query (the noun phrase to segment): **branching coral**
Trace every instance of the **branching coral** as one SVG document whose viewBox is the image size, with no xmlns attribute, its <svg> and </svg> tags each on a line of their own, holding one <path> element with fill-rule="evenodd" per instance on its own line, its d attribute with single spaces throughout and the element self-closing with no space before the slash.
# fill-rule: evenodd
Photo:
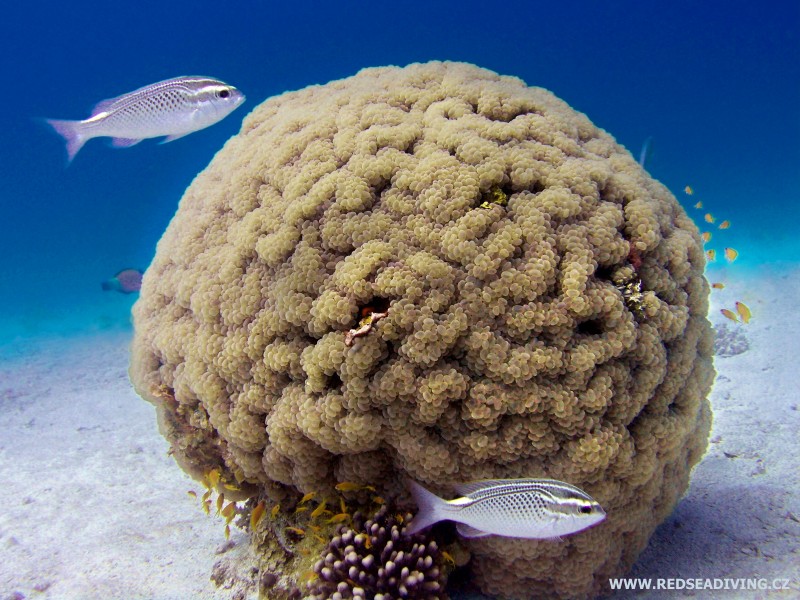
<svg viewBox="0 0 800 600">
<path fill-rule="evenodd" d="M 446 577 L 442 568 L 443 558 L 436 542 L 425 538 L 423 534 L 405 535 L 405 524 L 411 517 L 410 513 L 402 517 L 391 515 L 384 506 L 375 516 L 365 522 L 360 514 L 355 515 L 353 527 L 343 526 L 332 540 L 323 558 L 313 567 L 318 579 L 308 584 L 310 596 L 313 600 L 344 600 L 354 598 L 381 600 L 395 598 L 434 600 L 445 597 L 444 592 Z"/>
<path fill-rule="evenodd" d="M 478 581 L 488 592 L 519 596 L 534 588 L 570 598 L 601 592 L 609 576 L 625 571 L 687 486 L 690 471 L 705 449 L 711 414 L 706 398 L 713 376 L 711 327 L 706 318 L 708 295 L 700 233 L 665 186 L 653 180 L 613 138 L 545 90 L 465 64 L 431 63 L 400 68 L 368 69 L 351 78 L 269 99 L 249 114 L 241 130 L 188 189 L 146 275 L 136 308 L 131 377 L 139 393 L 157 406 L 160 424 L 178 462 L 195 477 L 219 467 L 225 480 L 250 489 L 281 484 L 294 493 L 331 490 L 338 481 L 370 483 L 389 499 L 402 472 L 442 492 L 446 483 L 489 477 L 554 477 L 582 487 L 602 504 L 609 516 L 601 526 L 553 545 L 493 538 L 469 542 Z"/>
</svg>

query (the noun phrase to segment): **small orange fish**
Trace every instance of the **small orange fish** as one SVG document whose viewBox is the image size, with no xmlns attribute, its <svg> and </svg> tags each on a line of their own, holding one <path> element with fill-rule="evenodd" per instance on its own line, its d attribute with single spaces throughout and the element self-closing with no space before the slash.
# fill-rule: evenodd
<svg viewBox="0 0 800 600">
<path fill-rule="evenodd" d="M 280 504 L 276 504 L 271 510 L 271 516 L 274 520 L 275 519 L 280 511 Z"/>
<path fill-rule="evenodd" d="M 223 487 L 228 490 L 233 491 L 239 491 L 242 489 L 241 488 L 235 485 L 227 483 L 223 483 Z"/>
<path fill-rule="evenodd" d="M 727 318 L 734 322 L 739 322 L 739 320 L 736 314 L 732 311 L 728 309 L 721 309 L 721 313 Z"/>
<path fill-rule="evenodd" d="M 326 521 L 329 524 L 333 524 L 340 523 L 350 518 L 350 515 L 346 513 L 342 513 L 335 515 Z"/>
<path fill-rule="evenodd" d="M 741 302 L 737 301 L 735 304 L 737 312 L 741 318 L 742 322 L 746 324 L 750 321 L 752 315 L 750 310 L 748 306 Z"/>
<path fill-rule="evenodd" d="M 228 524 L 226 524 L 224 534 L 225 532 L 225 538 L 227 541 L 230 537 L 230 531 L 231 533 L 230 525 Z"/>
<path fill-rule="evenodd" d="M 381 505 L 385 504 L 385 499 L 379 496 L 374 496 L 372 499 L 372 501 L 376 504 Z"/>
<path fill-rule="evenodd" d="M 297 535 L 301 536 L 305 536 L 305 532 L 303 529 L 295 527 L 289 526 L 285 529 Z"/>
<path fill-rule="evenodd" d="M 220 473 L 219 469 L 215 468 L 208 472 L 208 479 L 211 489 L 216 488 L 219 483 L 220 479 Z"/>
<path fill-rule="evenodd" d="M 441 554 L 442 556 L 446 562 L 452 565 L 455 565 L 455 561 L 451 555 L 447 552 L 443 550 L 442 549 Z"/>
<path fill-rule="evenodd" d="M 211 500 L 209 499 L 210 500 L 206 500 L 202 503 L 202 507 L 206 515 L 210 515 Z"/>
<path fill-rule="evenodd" d="M 294 511 L 295 514 L 299 514 L 309 510 L 309 507 L 307 506 L 297 506 Z"/>
<path fill-rule="evenodd" d="M 221 516 L 225 517 L 227 523 L 230 523 L 236 515 L 236 502 L 231 502 L 226 506 L 225 506 L 221 512 Z"/>
<path fill-rule="evenodd" d="M 262 518 L 265 512 L 265 502 L 262 500 L 253 508 L 250 517 L 250 525 L 251 531 L 254 531 Z"/>
<path fill-rule="evenodd" d="M 301 499 L 299 503 L 300 505 L 304 504 L 315 497 L 316 496 L 316 492 L 309 492 L 304 495 Z"/>
<path fill-rule="evenodd" d="M 707 260 L 711 261 L 715 261 L 716 259 L 716 251 L 713 249 L 706 251 Z"/>
<path fill-rule="evenodd" d="M 694 208 L 698 209 L 702 209 L 703 208 L 703 204 L 702 201 L 698 201 L 694 206 Z"/>
<path fill-rule="evenodd" d="M 734 250 L 736 249 L 726 247 L 724 251 L 725 257 L 729 262 L 732 262 L 736 260 L 738 256 L 738 251 Z"/>
<path fill-rule="evenodd" d="M 204 493 L 202 497 L 202 501 L 204 502 L 208 501 L 212 493 L 213 492 L 209 489 Z"/>
<path fill-rule="evenodd" d="M 315 519 L 322 515 L 324 511 L 325 512 L 327 504 L 327 500 L 323 500 L 312 512 L 310 515 L 312 519 Z"/>
<path fill-rule="evenodd" d="M 339 498 L 340 504 L 340 509 L 341 513 L 346 513 L 347 511 L 346 503 L 342 497 Z"/>
<path fill-rule="evenodd" d="M 716 282 L 711 284 L 712 288 L 717 289 L 724 289 L 725 285 L 724 284 L 719 282 Z"/>
<path fill-rule="evenodd" d="M 693 195 L 694 192 L 692 187 L 687 185 L 684 189 L 684 192 L 688 195 Z"/>
<path fill-rule="evenodd" d="M 197 494 L 194 490 L 190 490 L 186 492 L 189 496 L 195 499 L 197 498 Z"/>
<path fill-rule="evenodd" d="M 366 485 L 350 482 L 341 482 L 335 486 L 335 490 L 342 492 L 349 492 L 365 490 L 374 492 L 375 488 L 372 486 Z"/>
<path fill-rule="evenodd" d="M 313 570 L 309 570 L 302 575 L 299 580 L 301 582 L 309 582 L 314 580 L 318 578 L 318 574 Z M 323 539 L 322 543 L 326 543 Z"/>
<path fill-rule="evenodd" d="M 704 243 L 706 243 L 710 241 L 712 236 L 710 232 L 706 231 L 701 234 L 701 239 L 702 239 Z"/>
<path fill-rule="evenodd" d="M 705 221 L 709 223 L 714 223 L 715 221 L 715 219 L 710 213 L 706 213 L 704 217 Z"/>
<path fill-rule="evenodd" d="M 719 224 L 718 228 L 724 230 L 724 229 L 728 229 L 730 226 L 730 221 L 726 220 L 725 220 Z"/>
</svg>

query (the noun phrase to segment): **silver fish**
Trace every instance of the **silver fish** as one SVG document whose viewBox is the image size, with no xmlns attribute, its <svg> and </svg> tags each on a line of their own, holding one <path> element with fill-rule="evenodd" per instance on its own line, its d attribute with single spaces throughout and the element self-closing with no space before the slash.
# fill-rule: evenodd
<svg viewBox="0 0 800 600">
<path fill-rule="evenodd" d="M 412 534 L 443 520 L 458 522 L 457 529 L 462 536 L 469 538 L 496 535 L 510 537 L 540 539 L 554 538 L 578 532 L 601 522 L 607 514 L 597 502 L 579 488 L 563 482 L 549 479 L 506 479 L 480 481 L 458 485 L 454 488 L 462 497 L 447 501 L 432 493 L 414 481 L 408 480 L 408 484 L 419 509 L 417 514 L 407 528 L 405 533 Z"/>
<path fill-rule="evenodd" d="M 206 77 L 184 76 L 155 83 L 115 98 L 105 100 L 96 105 L 88 119 L 78 121 L 46 119 L 48 123 L 66 140 L 68 155 L 70 162 L 88 139 L 99 137 L 112 137 L 112 145 L 116 147 L 128 147 L 139 143 L 142 139 L 165 136 L 164 142 L 169 142 L 209 126 L 223 119 L 245 100 L 245 96 L 236 88 L 218 80 Z"/>
</svg>

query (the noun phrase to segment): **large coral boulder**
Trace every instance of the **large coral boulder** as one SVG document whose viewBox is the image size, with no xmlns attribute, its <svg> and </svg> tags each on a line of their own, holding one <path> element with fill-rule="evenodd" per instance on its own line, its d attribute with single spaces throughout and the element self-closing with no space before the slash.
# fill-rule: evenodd
<svg viewBox="0 0 800 600">
<path fill-rule="evenodd" d="M 365 70 L 351 78 L 275 97 L 261 104 L 188 189 L 146 275 L 136 308 L 131 378 L 140 394 L 157 406 L 161 428 L 181 466 L 196 476 L 219 467 L 226 478 L 258 489 L 280 485 L 303 492 L 330 488 L 339 481 L 370 483 L 389 497 L 402 473 L 444 493 L 448 483 L 491 477 L 552 477 L 582 487 L 602 504 L 609 516 L 603 524 L 557 543 L 489 537 L 470 542 L 475 576 L 485 591 L 523 598 L 533 593 L 574 598 L 602 592 L 609 577 L 627 569 L 686 489 L 691 469 L 705 450 L 710 423 L 708 393 L 714 373 L 702 243 L 696 227 L 666 187 L 651 178 L 614 139 L 546 90 L 463 63 L 431 63 Z"/>
</svg>

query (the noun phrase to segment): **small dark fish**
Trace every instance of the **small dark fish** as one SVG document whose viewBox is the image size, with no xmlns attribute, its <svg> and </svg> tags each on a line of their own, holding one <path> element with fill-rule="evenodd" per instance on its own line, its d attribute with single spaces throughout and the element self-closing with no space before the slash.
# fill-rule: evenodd
<svg viewBox="0 0 800 600">
<path fill-rule="evenodd" d="M 102 282 L 101 286 L 104 291 L 116 291 L 127 294 L 138 292 L 141 288 L 143 274 L 141 270 L 135 269 L 125 269 L 117 273 L 113 278 Z"/>
<path fill-rule="evenodd" d="M 114 147 L 128 147 L 139 143 L 142 139 L 165 136 L 164 142 L 171 141 L 207 127 L 223 119 L 246 99 L 239 90 L 221 81 L 206 77 L 184 76 L 155 83 L 118 97 L 102 101 L 94 109 L 90 117 L 84 120 L 45 120 L 66 140 L 68 156 L 70 162 L 87 140 L 96 137 L 111 137 Z"/>
</svg>

